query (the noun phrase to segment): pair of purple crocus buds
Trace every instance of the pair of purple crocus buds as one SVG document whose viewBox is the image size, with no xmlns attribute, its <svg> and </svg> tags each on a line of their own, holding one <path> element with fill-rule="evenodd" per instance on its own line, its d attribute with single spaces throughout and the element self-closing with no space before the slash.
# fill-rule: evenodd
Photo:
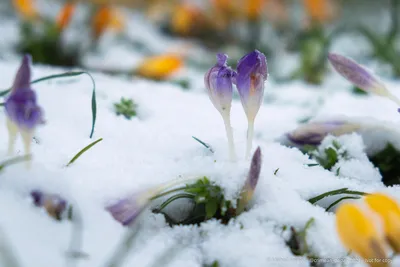
<svg viewBox="0 0 400 267">
<path fill-rule="evenodd" d="M 31 63 L 31 55 L 25 55 L 15 77 L 13 85 L 12 85 L 10 94 L 5 102 L 5 109 L 7 117 L 7 126 L 9 137 L 9 141 L 8 154 L 11 155 L 14 153 L 14 148 L 18 132 L 21 134 L 24 144 L 26 154 L 30 154 L 31 150 L 31 143 L 36 126 L 44 123 L 43 118 L 43 110 L 38 106 L 36 93 L 31 89 L 31 71 L 30 67 Z"/>
<path fill-rule="evenodd" d="M 264 90 L 264 83 L 267 79 L 268 75 L 267 62 L 264 54 L 256 50 L 246 55 L 239 60 L 237 66 L 237 72 L 231 69 L 227 64 L 228 55 L 224 54 L 217 54 L 217 64 L 210 69 L 205 75 L 204 80 L 210 99 L 214 106 L 219 111 L 223 118 L 228 141 L 230 160 L 236 160 L 232 129 L 230 121 L 230 114 L 233 91 L 233 84 L 235 84 L 238 90 L 242 105 L 246 114 L 248 121 L 246 158 L 250 157 L 254 128 L 254 121 L 263 100 Z"/>
</svg>

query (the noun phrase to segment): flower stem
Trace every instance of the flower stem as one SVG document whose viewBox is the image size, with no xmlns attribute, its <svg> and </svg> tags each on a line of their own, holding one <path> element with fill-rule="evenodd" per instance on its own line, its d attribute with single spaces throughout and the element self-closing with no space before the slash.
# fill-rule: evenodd
<svg viewBox="0 0 400 267">
<path fill-rule="evenodd" d="M 388 96 L 387 97 L 394 102 L 400 106 L 400 99 L 395 96 L 392 94 L 388 94 Z"/>
<path fill-rule="evenodd" d="M 228 114 L 227 116 L 223 116 L 225 127 L 228 143 L 230 160 L 233 161 L 237 160 L 236 159 L 235 147 L 234 145 L 233 134 L 231 125 L 230 121 L 230 117 Z"/>
<path fill-rule="evenodd" d="M 252 147 L 252 144 L 254 132 L 254 121 L 250 120 L 248 122 L 247 138 L 246 153 L 246 159 L 249 159 Z"/>
</svg>

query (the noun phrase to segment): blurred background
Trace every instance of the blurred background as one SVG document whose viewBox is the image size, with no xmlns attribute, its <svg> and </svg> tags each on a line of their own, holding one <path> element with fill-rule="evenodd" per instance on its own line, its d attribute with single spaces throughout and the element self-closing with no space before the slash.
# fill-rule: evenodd
<svg viewBox="0 0 400 267">
<path fill-rule="evenodd" d="M 314 85 L 322 84 L 327 74 L 326 55 L 328 51 L 335 51 L 377 68 L 382 76 L 396 80 L 400 75 L 400 42 L 399 33 L 400 0 L 192 0 L 8 0 L 4 0 L 0 7 L 3 40 L 0 45 L 0 56 L 5 60 L 19 56 L 23 53 L 31 53 L 35 62 L 44 64 L 70 68 L 77 67 L 117 75 L 138 76 L 155 80 L 174 80 L 187 89 L 195 87 L 202 74 L 215 63 L 215 53 L 220 52 L 228 53 L 232 67 L 243 54 L 256 49 L 266 54 L 272 81 L 279 82 L 298 80 Z"/>
</svg>

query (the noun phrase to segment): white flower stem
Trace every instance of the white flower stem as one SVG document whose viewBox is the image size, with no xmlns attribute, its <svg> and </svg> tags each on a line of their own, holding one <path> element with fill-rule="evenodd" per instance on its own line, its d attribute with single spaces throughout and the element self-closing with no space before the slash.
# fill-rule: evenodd
<svg viewBox="0 0 400 267">
<path fill-rule="evenodd" d="M 249 120 L 248 122 L 247 137 L 246 154 L 246 159 L 249 159 L 252 147 L 252 144 L 254 132 L 254 120 Z"/>
<path fill-rule="evenodd" d="M 398 98 L 392 94 L 389 93 L 387 96 L 388 98 L 400 106 L 400 102 L 399 98 Z"/>
<path fill-rule="evenodd" d="M 230 115 L 228 114 L 224 116 L 223 117 L 228 142 L 229 152 L 229 156 L 231 161 L 235 161 L 236 160 L 236 156 L 234 142 L 232 129 L 230 121 Z"/>
<path fill-rule="evenodd" d="M 14 123 L 9 119 L 7 119 L 7 128 L 9 137 L 8 146 L 8 156 L 12 156 L 14 153 L 15 144 L 17 137 L 18 132 L 18 128 L 16 124 Z"/>
</svg>

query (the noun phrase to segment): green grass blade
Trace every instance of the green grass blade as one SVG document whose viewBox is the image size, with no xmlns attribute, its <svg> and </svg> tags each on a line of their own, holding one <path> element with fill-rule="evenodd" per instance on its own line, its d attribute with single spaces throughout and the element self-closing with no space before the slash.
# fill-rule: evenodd
<svg viewBox="0 0 400 267">
<path fill-rule="evenodd" d="M 32 158 L 32 157 L 29 153 L 29 155 L 20 156 L 9 159 L 4 161 L 0 163 L 0 171 L 1 171 L 6 167 L 13 164 L 19 163 L 25 161 L 31 160 Z"/>
<path fill-rule="evenodd" d="M 84 74 L 85 74 L 89 76 L 91 80 L 93 85 L 91 101 L 92 119 L 92 124 L 91 128 L 90 137 L 91 139 L 93 136 L 94 131 L 97 115 L 97 109 L 96 92 L 95 94 L 96 89 L 96 85 L 94 80 L 91 74 L 85 71 L 76 71 L 74 72 L 68 72 L 46 76 L 35 80 L 31 81 L 31 84 L 33 84 L 52 79 L 78 76 Z M 6 89 L 8 90 L 0 91 L 0 97 L 7 95 L 11 90 L 12 89 Z"/>
<path fill-rule="evenodd" d="M 214 153 L 214 151 L 212 147 L 208 144 L 199 139 L 194 136 L 192 136 L 192 138 L 201 144 L 205 147 L 212 153 Z"/>
<path fill-rule="evenodd" d="M 194 195 L 193 194 L 181 193 L 182 194 L 178 194 L 171 197 L 161 204 L 159 208 L 155 209 L 158 211 L 156 212 L 160 212 L 171 203 L 176 200 L 183 198 L 188 198 L 193 199 L 194 197 Z"/>
<path fill-rule="evenodd" d="M 331 196 L 343 194 L 358 195 L 366 195 L 367 193 L 359 191 L 356 191 L 348 190 L 348 188 L 341 188 L 343 189 L 339 189 L 331 191 L 325 193 L 315 197 L 308 200 L 311 204 L 314 204 L 320 200 L 326 197 Z"/>
<path fill-rule="evenodd" d="M 342 201 L 348 199 L 358 199 L 361 197 L 347 196 L 345 197 L 343 197 L 335 201 L 330 205 L 326 208 L 326 211 L 328 211 L 336 205 Z"/>
<path fill-rule="evenodd" d="M 69 166 L 77 160 L 81 155 L 87 151 L 92 147 L 104 139 L 101 138 L 93 142 L 84 148 L 75 155 L 69 162 L 66 166 L 68 167 Z"/>
</svg>

